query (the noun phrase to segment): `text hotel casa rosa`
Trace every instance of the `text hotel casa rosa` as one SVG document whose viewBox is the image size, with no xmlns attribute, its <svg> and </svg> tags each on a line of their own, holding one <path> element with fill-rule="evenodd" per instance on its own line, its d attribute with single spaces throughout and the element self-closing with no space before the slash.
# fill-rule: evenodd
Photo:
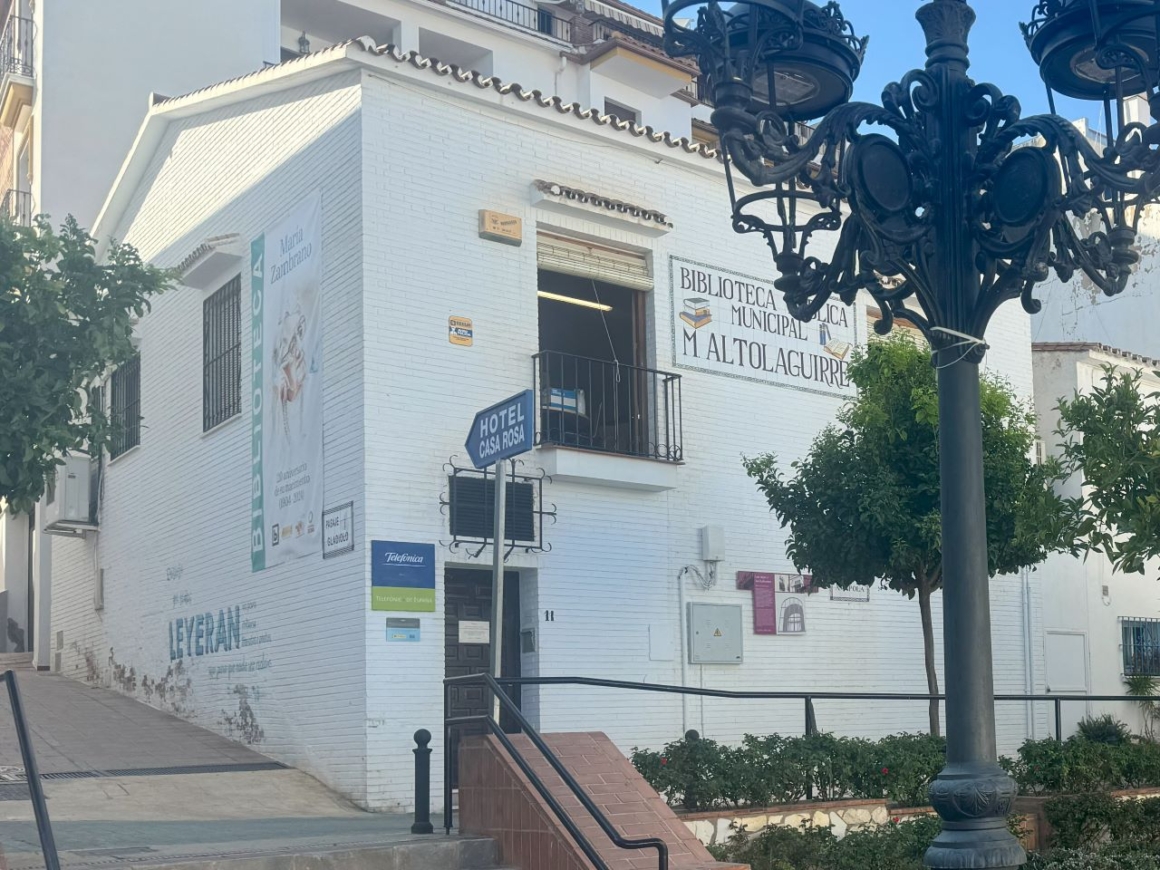
<svg viewBox="0 0 1160 870">
<path fill-rule="evenodd" d="M 525 442 L 527 437 L 527 421 L 524 407 L 521 402 L 513 402 L 478 418 L 475 433 L 477 452 L 481 460 L 485 461 L 507 449 Z"/>
</svg>

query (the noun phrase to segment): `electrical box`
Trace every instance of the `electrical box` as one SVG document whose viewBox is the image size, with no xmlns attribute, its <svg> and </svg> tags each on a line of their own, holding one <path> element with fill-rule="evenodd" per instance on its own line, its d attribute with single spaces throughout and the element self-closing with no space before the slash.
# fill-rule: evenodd
<svg viewBox="0 0 1160 870">
<path fill-rule="evenodd" d="M 73 534 L 96 528 L 90 515 L 90 459 L 87 455 L 65 456 L 64 464 L 58 467 L 48 490 L 42 510 L 43 528 L 46 533 Z"/>
<path fill-rule="evenodd" d="M 701 528 L 701 557 L 704 562 L 716 562 L 723 561 L 725 556 L 725 543 L 723 526 L 706 526 Z"/>
<path fill-rule="evenodd" d="M 688 603 L 688 615 L 689 661 L 693 664 L 742 664 L 742 608 L 738 605 L 719 605 L 699 603 Z"/>
</svg>

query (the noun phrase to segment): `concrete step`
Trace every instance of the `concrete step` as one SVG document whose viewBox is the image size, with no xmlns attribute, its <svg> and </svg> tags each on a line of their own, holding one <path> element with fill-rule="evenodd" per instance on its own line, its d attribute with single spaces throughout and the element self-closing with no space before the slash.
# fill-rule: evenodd
<svg viewBox="0 0 1160 870">
<path fill-rule="evenodd" d="M 438 834 L 425 838 L 410 838 L 404 841 L 376 844 L 292 846 L 263 850 L 255 843 L 246 848 L 236 848 L 241 844 L 229 844 L 218 850 L 208 844 L 189 849 L 165 848 L 150 856 L 151 849 L 90 849 L 61 852 L 61 866 L 67 870 L 102 870 L 131 863 L 133 867 L 172 870 L 498 870 L 498 848 L 493 840 L 480 837 L 447 837 Z M 38 853 L 7 855 L 7 870 L 41 870 L 44 864 Z M 551 870 L 547 868 L 522 868 L 526 870 Z"/>
<path fill-rule="evenodd" d="M 0 673 L 7 670 L 22 671 L 30 671 L 34 670 L 32 653 L 0 653 Z"/>
</svg>

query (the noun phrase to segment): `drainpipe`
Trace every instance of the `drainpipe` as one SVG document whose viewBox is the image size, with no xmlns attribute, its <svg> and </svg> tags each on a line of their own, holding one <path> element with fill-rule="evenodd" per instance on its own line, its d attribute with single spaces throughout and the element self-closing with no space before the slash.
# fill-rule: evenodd
<svg viewBox="0 0 1160 870">
<path fill-rule="evenodd" d="M 1035 692 L 1034 669 L 1034 656 L 1033 623 L 1031 602 L 1030 569 L 1024 568 L 1021 572 L 1024 647 L 1025 663 L 1025 694 L 1030 695 Z M 1028 727 L 1028 737 L 1032 740 L 1036 739 L 1036 734 L 1034 702 L 1028 700 L 1025 704 Z"/>
<path fill-rule="evenodd" d="M 680 644 L 679 656 L 680 664 L 680 683 L 682 688 L 686 688 L 688 684 L 687 679 L 688 660 L 685 617 L 686 610 L 684 589 L 685 579 L 685 570 L 678 572 L 678 621 Z M 681 693 L 681 712 L 682 718 L 681 733 L 682 737 L 688 730 L 688 694 Z"/>
<path fill-rule="evenodd" d="M 34 545 L 36 537 L 36 509 L 35 505 L 29 510 L 28 519 L 27 567 L 27 610 L 24 652 L 31 652 L 34 639 L 33 629 L 34 615 L 35 585 L 34 560 Z"/>
</svg>

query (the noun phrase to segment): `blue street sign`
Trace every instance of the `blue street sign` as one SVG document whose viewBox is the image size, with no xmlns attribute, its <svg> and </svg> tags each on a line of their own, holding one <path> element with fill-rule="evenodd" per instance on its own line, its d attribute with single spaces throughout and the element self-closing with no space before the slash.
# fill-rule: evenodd
<svg viewBox="0 0 1160 870">
<path fill-rule="evenodd" d="M 534 446 L 535 428 L 535 407 L 533 390 L 528 390 L 477 413 L 473 422 L 465 445 L 473 465 L 479 470 L 504 460 L 531 450 Z"/>
</svg>

